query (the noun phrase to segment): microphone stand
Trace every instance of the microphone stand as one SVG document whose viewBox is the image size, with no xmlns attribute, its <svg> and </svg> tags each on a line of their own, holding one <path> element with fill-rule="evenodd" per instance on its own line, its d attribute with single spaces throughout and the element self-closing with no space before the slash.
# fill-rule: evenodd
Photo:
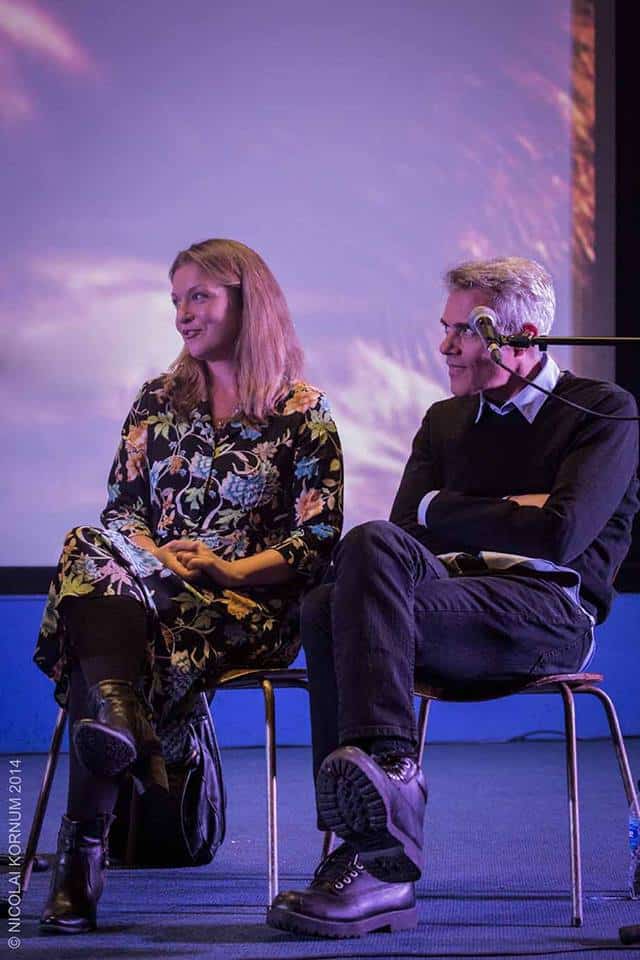
<svg viewBox="0 0 640 960">
<path fill-rule="evenodd" d="M 631 343 L 640 344 L 640 337 L 590 336 L 583 337 L 579 336 L 573 337 L 557 337 L 517 335 L 513 336 L 499 336 L 499 346 L 507 345 L 524 348 L 537 345 L 544 352 L 550 345 L 609 346 L 614 346 L 625 343 Z"/>
</svg>

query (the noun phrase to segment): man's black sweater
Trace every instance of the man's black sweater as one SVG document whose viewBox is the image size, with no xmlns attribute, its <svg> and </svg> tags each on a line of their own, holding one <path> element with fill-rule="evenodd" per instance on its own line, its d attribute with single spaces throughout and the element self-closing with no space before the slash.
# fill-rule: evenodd
<svg viewBox="0 0 640 960">
<path fill-rule="evenodd" d="M 612 580 L 630 545 L 632 520 L 637 508 L 638 423 L 599 419 L 547 397 L 531 425 L 517 409 L 501 417 L 486 405 L 477 424 L 478 395 L 436 402 L 428 411 L 417 434 L 389 519 L 405 529 L 435 553 L 493 551 L 544 559 L 575 569 L 582 577 L 581 599 L 601 622 L 608 613 L 612 599 Z M 577 377 L 565 371 L 552 393 L 602 413 L 633 417 L 637 412 L 634 397 L 614 384 Z M 502 497 L 530 493 L 550 494 L 544 507 L 523 507 Z M 428 506 L 427 527 L 417 524 L 417 510 L 422 497 L 431 490 L 440 490 Z"/>
</svg>

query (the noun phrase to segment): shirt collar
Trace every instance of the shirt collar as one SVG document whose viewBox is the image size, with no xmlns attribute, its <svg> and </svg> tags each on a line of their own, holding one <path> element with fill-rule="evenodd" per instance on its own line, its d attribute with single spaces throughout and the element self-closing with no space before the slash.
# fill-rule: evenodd
<svg viewBox="0 0 640 960">
<path fill-rule="evenodd" d="M 490 402 L 480 391 L 478 411 L 474 423 L 478 422 L 483 412 L 485 404 L 496 414 L 503 415 L 510 413 L 513 409 L 517 409 L 528 422 L 532 423 L 539 412 L 546 399 L 546 395 L 530 384 L 525 386 L 513 397 L 500 407 Z M 561 372 L 553 357 L 544 352 L 541 358 L 542 366 L 540 372 L 531 382 L 551 392 L 558 382 Z"/>
</svg>

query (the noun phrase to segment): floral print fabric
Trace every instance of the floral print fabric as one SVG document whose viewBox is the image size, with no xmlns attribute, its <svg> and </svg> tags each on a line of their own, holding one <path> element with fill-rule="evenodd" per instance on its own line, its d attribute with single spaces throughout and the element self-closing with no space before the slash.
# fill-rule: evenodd
<svg viewBox="0 0 640 960">
<path fill-rule="evenodd" d="M 286 665 L 297 654 L 296 617 L 299 594 L 322 575 L 341 530 L 343 485 L 341 452 L 337 432 L 324 395 L 307 384 L 297 383 L 265 422 L 256 424 L 241 416 L 215 429 L 206 402 L 194 409 L 188 419 L 177 416 L 164 389 L 163 377 L 142 386 L 123 427 L 121 441 L 109 476 L 108 501 L 101 517 L 104 528 L 78 527 L 67 535 L 44 615 L 34 658 L 39 667 L 57 681 L 56 697 L 64 704 L 67 693 L 67 648 L 60 603 L 66 597 L 131 596 L 145 605 L 155 627 L 151 634 L 145 689 L 166 742 L 171 739 L 171 711 L 192 688 L 210 685 L 220 671 L 234 665 Z M 128 538 L 136 534 L 150 535 L 158 545 L 180 538 L 198 539 L 230 562 L 271 548 L 279 551 L 298 575 L 284 585 L 227 590 L 206 579 L 195 585 L 183 580 Z"/>
</svg>

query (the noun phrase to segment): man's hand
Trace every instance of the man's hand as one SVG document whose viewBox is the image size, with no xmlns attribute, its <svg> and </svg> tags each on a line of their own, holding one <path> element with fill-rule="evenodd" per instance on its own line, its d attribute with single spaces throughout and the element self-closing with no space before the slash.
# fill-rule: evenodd
<svg viewBox="0 0 640 960">
<path fill-rule="evenodd" d="M 549 494 L 523 494 L 519 495 L 509 496 L 507 499 L 521 506 L 531 506 L 541 508 L 545 505 L 549 497 Z"/>
</svg>

